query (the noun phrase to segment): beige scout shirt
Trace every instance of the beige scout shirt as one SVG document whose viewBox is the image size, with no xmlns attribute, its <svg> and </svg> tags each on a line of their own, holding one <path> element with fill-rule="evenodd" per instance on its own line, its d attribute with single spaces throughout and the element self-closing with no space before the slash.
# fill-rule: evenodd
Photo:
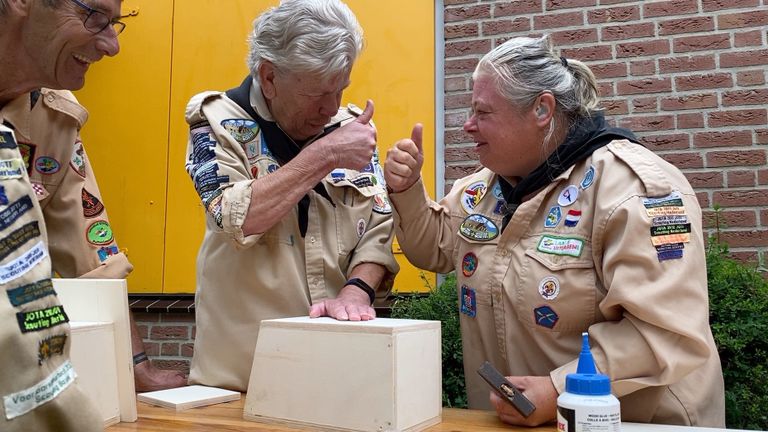
<svg viewBox="0 0 768 432">
<path fill-rule="evenodd" d="M 622 420 L 628 421 L 724 427 L 724 387 L 719 359 L 708 321 L 708 296 L 700 210 L 694 191 L 680 172 L 647 149 L 625 141 L 615 141 L 569 169 L 519 207 L 503 233 L 498 233 L 502 225 L 497 178 L 488 168 L 457 181 L 450 193 L 438 204 L 429 200 L 420 183 L 399 194 L 389 194 L 396 211 L 396 235 L 408 259 L 419 267 L 440 272 L 456 270 L 459 295 L 465 371 L 470 407 L 488 408 L 489 390 L 475 371 L 487 359 L 508 376 L 550 376 L 559 393 L 564 392 L 565 374 L 575 372 L 582 332 L 587 330 L 598 369 L 611 377 L 613 393 L 621 399 Z"/>
<path fill-rule="evenodd" d="M 22 95 L 0 110 L 0 118 L 14 128 L 33 188 L 42 208 L 48 235 L 50 253 L 54 272 L 63 277 L 124 278 L 133 269 L 124 253 L 119 253 L 93 171 L 80 139 L 79 132 L 89 116 L 70 91 L 42 89 L 33 107 L 29 94 Z"/>
<path fill-rule="evenodd" d="M 0 296 L 0 401 L 0 430 L 7 432 L 47 431 L 76 432 L 103 430 L 103 421 L 77 384 L 75 372 L 69 359 L 70 343 L 70 330 L 66 313 L 57 298 L 50 281 L 51 267 L 45 242 L 46 234 L 39 205 L 35 199 L 22 159 L 10 129 L 0 124 L 0 284 L 4 293 Z"/>
<path fill-rule="evenodd" d="M 307 315 L 310 304 L 336 296 L 355 267 L 363 262 L 383 265 L 393 275 L 399 268 L 392 254 L 393 224 L 378 160 L 372 160 L 367 172 L 335 170 L 322 181 L 334 205 L 313 190 L 308 192 L 310 203 L 306 236 L 301 238 L 298 223 L 298 213 L 295 207 L 285 218 L 263 234 L 244 236 L 242 226 L 249 207 L 253 180 L 268 175 L 279 167 L 267 149 L 257 124 L 237 105 L 222 92 L 206 92 L 193 97 L 188 106 L 186 118 L 191 127 L 186 164 L 206 211 L 206 233 L 197 259 L 196 317 L 197 329 L 194 354 L 190 374 L 190 382 L 245 391 L 247 387 L 260 320 Z M 272 119 L 258 85 L 254 82 L 249 99 L 257 113 L 268 121 Z M 332 119 L 331 124 L 350 121 L 355 117 L 345 109 Z"/>
</svg>

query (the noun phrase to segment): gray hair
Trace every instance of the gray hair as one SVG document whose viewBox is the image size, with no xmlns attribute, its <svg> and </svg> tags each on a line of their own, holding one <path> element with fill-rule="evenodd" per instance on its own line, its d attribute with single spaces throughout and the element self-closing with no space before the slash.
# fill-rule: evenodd
<svg viewBox="0 0 768 432">
<path fill-rule="evenodd" d="M 582 61 L 562 58 L 556 55 L 548 37 L 544 36 L 537 39 L 525 37 L 513 38 L 496 47 L 481 59 L 474 72 L 473 79 L 483 73 L 491 73 L 495 76 L 498 90 L 514 107 L 529 108 L 541 93 L 548 92 L 553 94 L 557 103 L 557 110 L 570 121 L 589 116 L 598 109 L 598 94 L 596 78 L 589 68 Z"/>
<path fill-rule="evenodd" d="M 327 77 L 344 72 L 349 72 L 363 47 L 363 32 L 355 16 L 348 6 L 338 0 L 283 0 L 279 6 L 268 9 L 254 21 L 253 30 L 249 38 L 249 51 L 247 64 L 252 76 L 257 76 L 259 65 L 264 61 L 268 61 L 275 65 L 278 70 L 317 74 L 322 77 Z"/>
</svg>

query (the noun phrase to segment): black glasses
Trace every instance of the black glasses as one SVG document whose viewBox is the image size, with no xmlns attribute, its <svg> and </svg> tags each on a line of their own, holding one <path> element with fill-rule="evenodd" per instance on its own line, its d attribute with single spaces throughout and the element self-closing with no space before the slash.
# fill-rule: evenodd
<svg viewBox="0 0 768 432">
<path fill-rule="evenodd" d="M 70 0 L 88 13 L 84 21 L 84 27 L 89 31 L 94 34 L 100 33 L 108 27 L 111 26 L 116 35 L 121 34 L 126 25 L 122 22 L 118 20 L 112 20 L 107 15 L 102 12 L 92 8 L 78 0 Z"/>
</svg>

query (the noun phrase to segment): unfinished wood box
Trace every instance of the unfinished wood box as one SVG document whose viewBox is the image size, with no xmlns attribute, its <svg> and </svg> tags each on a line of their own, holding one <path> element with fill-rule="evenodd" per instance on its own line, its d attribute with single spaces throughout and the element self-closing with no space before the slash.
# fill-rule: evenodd
<svg viewBox="0 0 768 432">
<path fill-rule="evenodd" d="M 417 431 L 440 422 L 442 406 L 441 369 L 441 322 L 379 318 L 363 322 L 338 321 L 328 318 L 300 317 L 262 321 L 252 367 L 244 412 L 245 419 L 268 423 L 284 423 L 316 430 L 369 431 Z"/>
</svg>

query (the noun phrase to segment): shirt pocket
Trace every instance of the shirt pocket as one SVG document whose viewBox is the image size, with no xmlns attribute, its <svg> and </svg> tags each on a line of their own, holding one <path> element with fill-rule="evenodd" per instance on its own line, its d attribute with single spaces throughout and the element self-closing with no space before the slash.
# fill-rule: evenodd
<svg viewBox="0 0 768 432">
<path fill-rule="evenodd" d="M 458 244 L 454 251 L 454 262 L 457 263 L 455 270 L 457 279 L 457 284 L 460 293 L 460 288 L 463 284 L 475 292 L 476 302 L 478 306 L 492 306 L 492 295 L 489 284 L 489 278 L 494 277 L 493 272 L 493 262 L 494 254 L 498 246 L 498 238 L 486 241 L 475 240 L 460 236 L 461 240 Z M 467 257 L 471 254 L 475 256 L 472 259 Z"/>
<path fill-rule="evenodd" d="M 562 332 L 583 332 L 596 321 L 597 295 L 597 280 L 592 257 L 591 245 L 585 240 L 581 252 L 578 257 L 566 255 L 558 255 L 542 252 L 535 245 L 527 249 L 521 261 L 517 281 L 514 285 L 512 302 L 517 310 L 519 320 L 527 326 L 541 331 Z"/>
</svg>

